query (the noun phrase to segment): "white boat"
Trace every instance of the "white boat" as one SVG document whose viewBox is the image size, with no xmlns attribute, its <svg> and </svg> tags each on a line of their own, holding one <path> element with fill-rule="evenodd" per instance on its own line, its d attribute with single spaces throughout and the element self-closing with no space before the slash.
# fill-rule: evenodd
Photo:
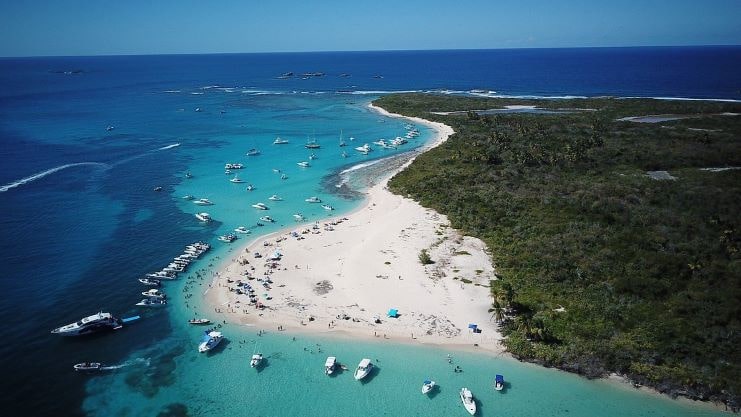
<svg viewBox="0 0 741 417">
<path fill-rule="evenodd" d="M 260 202 L 260 203 L 253 204 L 252 207 L 253 207 L 260 210 L 267 210 L 269 209 L 268 206 L 263 203 Z"/>
<path fill-rule="evenodd" d="M 288 178 L 286 174 L 281 174 L 281 180 L 286 180 Z"/>
<path fill-rule="evenodd" d="M 326 204 L 324 204 L 320 206 L 326 210 L 330 211 L 334 210 L 334 207 L 330 205 Z"/>
<path fill-rule="evenodd" d="M 246 155 L 249 156 L 255 156 L 260 155 L 260 151 L 254 148 L 248 151 Z"/>
<path fill-rule="evenodd" d="M 310 149 L 318 149 L 321 147 L 316 141 L 316 139 L 313 139 L 308 141 L 307 142 L 305 145 L 305 148 Z"/>
<path fill-rule="evenodd" d="M 249 184 L 246 188 L 247 191 L 253 191 L 257 188 L 255 187 L 251 184 Z"/>
<path fill-rule="evenodd" d="M 195 112 L 201 112 L 202 110 L 201 108 L 197 107 L 196 109 L 195 107 Z"/>
<path fill-rule="evenodd" d="M 283 199 L 277 195 L 276 196 L 275 194 L 270 197 L 269 196 L 269 200 L 274 201 L 282 201 Z"/>
<path fill-rule="evenodd" d="M 226 234 L 228 235 L 223 235 L 218 238 L 218 240 L 223 241 L 221 242 L 231 243 L 237 239 L 237 236 L 234 234 Z"/>
<path fill-rule="evenodd" d="M 217 331 L 211 330 L 206 330 L 198 349 L 200 353 L 204 353 L 209 351 L 213 349 L 222 341 L 223 337 L 222 333 Z"/>
<path fill-rule="evenodd" d="M 166 305 L 167 305 L 167 301 L 163 299 L 150 298 L 146 298 L 139 301 L 141 302 L 136 303 L 137 306 L 148 307 L 162 307 Z"/>
<path fill-rule="evenodd" d="M 166 295 L 157 289 L 150 289 L 150 290 L 142 292 L 141 294 L 146 297 L 150 298 L 159 299 L 165 299 Z"/>
<path fill-rule="evenodd" d="M 460 392 L 460 397 L 465 409 L 467 410 L 470 415 L 475 415 L 476 411 L 476 404 L 470 389 L 463 387 Z"/>
<path fill-rule="evenodd" d="M 364 154 L 368 154 L 372 149 L 367 143 L 363 145 L 355 148 L 355 150 L 359 152 Z"/>
<path fill-rule="evenodd" d="M 505 385 L 504 378 L 502 375 L 497 374 L 495 377 L 494 389 L 497 391 L 501 391 L 503 390 Z"/>
<path fill-rule="evenodd" d="M 103 366 L 101 363 L 95 362 L 82 362 L 84 363 L 79 363 L 72 366 L 75 371 L 82 372 L 98 371 L 102 370 Z"/>
<path fill-rule="evenodd" d="M 209 213 L 203 212 L 199 213 L 197 213 L 196 212 L 195 217 L 202 222 L 206 222 L 207 223 L 212 221 L 212 218 L 211 218 Z"/>
<path fill-rule="evenodd" d="M 233 183 L 240 183 L 244 182 L 242 180 L 238 178 L 238 176 L 234 175 L 236 176 L 229 180 L 229 181 Z"/>
<path fill-rule="evenodd" d="M 232 171 L 230 170 L 225 170 L 225 175 L 231 175 L 232 173 Z"/>
<path fill-rule="evenodd" d="M 238 233 L 247 234 L 251 233 L 249 232 L 251 231 L 244 226 L 240 226 L 234 229 L 234 231 Z"/>
<path fill-rule="evenodd" d="M 83 318 L 76 322 L 50 330 L 52 334 L 58 334 L 64 336 L 78 336 L 93 333 L 101 330 L 112 329 L 117 329 L 122 327 L 122 322 L 118 319 L 109 313 L 99 312 L 99 313 Z"/>
<path fill-rule="evenodd" d="M 239 163 L 229 163 L 225 164 L 225 170 L 240 169 L 241 169 L 245 166 L 243 164 Z"/>
<path fill-rule="evenodd" d="M 311 203 L 321 203 L 321 199 L 315 196 L 313 196 L 306 199 L 305 200 L 306 202 Z"/>
<path fill-rule="evenodd" d="M 275 220 L 271 217 L 266 215 L 259 218 L 259 220 L 270 223 L 275 222 Z"/>
<path fill-rule="evenodd" d="M 384 139 L 381 139 L 377 141 L 372 142 L 375 144 L 382 147 L 386 147 L 387 145 L 387 144 Z"/>
<path fill-rule="evenodd" d="M 279 145 L 280 144 L 288 144 L 289 142 L 288 140 L 278 137 L 274 140 L 273 144 Z"/>
<path fill-rule="evenodd" d="M 194 198 L 194 196 L 190 195 L 186 195 L 182 197 L 183 199 L 188 200 L 193 200 Z"/>
<path fill-rule="evenodd" d="M 298 213 L 292 215 L 296 221 L 301 221 L 305 220 L 305 218 L 302 214 Z"/>
<path fill-rule="evenodd" d="M 202 318 L 198 319 L 194 318 L 189 320 L 188 319 L 188 323 L 192 325 L 198 325 L 209 324 L 210 322 L 210 320 L 205 318 Z"/>
<path fill-rule="evenodd" d="M 361 380 L 367 376 L 372 371 L 373 365 L 370 360 L 371 359 L 363 358 L 359 364 L 354 374 L 355 380 Z"/>
<path fill-rule="evenodd" d="M 426 394 L 432 391 L 436 385 L 435 381 L 433 381 L 429 379 L 428 379 L 423 382 L 422 390 L 422 394 Z"/>
<path fill-rule="evenodd" d="M 303 162 L 298 162 L 297 165 L 301 167 L 308 167 L 310 166 L 309 162 L 305 161 L 301 161 Z"/>
<path fill-rule="evenodd" d="M 343 158 L 347 158 L 348 156 L 348 155 L 344 150 L 341 154 L 341 155 Z"/>
<path fill-rule="evenodd" d="M 331 375 L 334 373 L 336 365 L 336 357 L 335 357 L 329 356 L 331 357 L 328 357 L 325 363 L 325 374 L 327 375 Z"/>
<path fill-rule="evenodd" d="M 152 286 L 157 287 L 161 286 L 161 281 L 157 279 L 143 278 L 139 278 L 138 281 L 143 284 L 147 286 Z"/>
<path fill-rule="evenodd" d="M 195 201 L 194 199 L 193 204 L 205 206 L 207 205 L 211 205 L 215 204 L 208 199 L 206 198 L 201 198 L 196 200 Z"/>
<path fill-rule="evenodd" d="M 260 366 L 263 360 L 263 356 L 261 353 L 257 353 L 252 355 L 250 362 L 250 366 L 254 368 L 256 368 Z"/>
<path fill-rule="evenodd" d="M 342 147 L 346 146 L 346 142 L 343 139 L 343 132 L 341 129 L 341 132 L 339 142 L 339 146 Z"/>
</svg>

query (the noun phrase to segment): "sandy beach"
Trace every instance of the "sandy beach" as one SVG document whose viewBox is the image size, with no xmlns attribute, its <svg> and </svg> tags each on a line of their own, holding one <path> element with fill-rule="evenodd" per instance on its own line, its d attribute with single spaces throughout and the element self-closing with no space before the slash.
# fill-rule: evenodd
<svg viewBox="0 0 741 417">
<path fill-rule="evenodd" d="M 387 181 L 396 172 L 391 172 L 367 191 L 364 205 L 353 213 L 315 223 L 299 223 L 293 228 L 261 237 L 231 252 L 233 256 L 218 268 L 204 297 L 207 304 L 220 320 L 254 326 L 258 329 L 384 339 L 401 342 L 454 345 L 502 353 L 500 334 L 490 312 L 489 280 L 495 275 L 491 259 L 483 242 L 452 229 L 446 217 L 423 207 L 413 200 L 393 194 L 387 189 Z M 405 119 L 434 128 L 435 137 L 424 150 L 437 146 L 455 132 L 449 126 L 416 118 Z M 422 266 L 418 255 L 425 249 L 434 263 Z M 401 117 L 371 105 L 372 110 L 389 117 Z M 389 309 L 398 310 L 398 317 L 388 317 Z M 476 323 L 478 332 L 468 328 Z"/>
</svg>

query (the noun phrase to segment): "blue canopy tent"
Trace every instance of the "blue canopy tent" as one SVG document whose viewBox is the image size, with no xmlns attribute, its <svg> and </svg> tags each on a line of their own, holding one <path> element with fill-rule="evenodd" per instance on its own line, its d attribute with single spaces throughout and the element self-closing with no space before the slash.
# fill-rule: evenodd
<svg viewBox="0 0 741 417">
<path fill-rule="evenodd" d="M 398 310 L 396 309 L 390 309 L 387 314 L 389 318 L 390 317 L 394 318 L 398 317 Z"/>
</svg>

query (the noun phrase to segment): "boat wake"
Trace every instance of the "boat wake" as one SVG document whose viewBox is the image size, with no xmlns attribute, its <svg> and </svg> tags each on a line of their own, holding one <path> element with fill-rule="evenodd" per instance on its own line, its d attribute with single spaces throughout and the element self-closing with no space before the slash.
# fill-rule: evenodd
<svg viewBox="0 0 741 417">
<path fill-rule="evenodd" d="M 79 163 L 67 164 L 52 168 L 32 175 L 18 180 L 0 187 L 0 192 L 5 192 L 9 190 L 23 185 L 45 177 L 52 174 L 69 168 L 81 166 L 98 166 L 106 169 L 110 167 L 108 164 L 96 162 L 83 162 Z"/>
<path fill-rule="evenodd" d="M 131 366 L 139 365 L 149 367 L 151 362 L 150 358 L 137 358 L 135 359 L 129 360 L 121 364 L 117 365 L 104 366 L 99 369 L 103 370 L 115 370 Z"/>
<path fill-rule="evenodd" d="M 158 150 L 165 150 L 173 148 L 178 147 L 182 144 L 178 143 L 175 143 L 175 144 L 168 145 L 157 149 Z"/>
</svg>

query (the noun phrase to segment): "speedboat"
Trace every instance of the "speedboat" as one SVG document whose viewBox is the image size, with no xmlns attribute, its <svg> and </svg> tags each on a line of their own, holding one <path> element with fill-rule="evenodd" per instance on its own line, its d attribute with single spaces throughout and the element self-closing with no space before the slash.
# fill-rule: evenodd
<svg viewBox="0 0 741 417">
<path fill-rule="evenodd" d="M 156 192 L 159 192 L 163 190 L 163 187 L 159 186 L 155 186 L 153 190 Z"/>
<path fill-rule="evenodd" d="M 375 144 L 382 147 L 386 147 L 387 145 L 387 144 L 384 139 L 381 139 L 377 141 L 372 142 Z"/>
<path fill-rule="evenodd" d="M 226 234 L 228 235 L 223 235 L 218 238 L 218 240 L 228 243 L 231 243 L 237 239 L 237 236 L 233 234 Z"/>
<path fill-rule="evenodd" d="M 370 152 L 372 150 L 370 146 L 367 143 L 363 145 L 355 148 L 355 150 L 361 153 L 366 154 Z"/>
<path fill-rule="evenodd" d="M 195 214 L 195 217 L 202 222 L 206 222 L 207 223 L 212 221 L 212 219 L 209 214 L 210 213 L 203 212 L 201 213 L 199 213 Z"/>
<path fill-rule="evenodd" d="M 200 325 L 209 324 L 211 320 L 203 318 L 198 319 L 194 318 L 189 320 L 188 319 L 188 323 L 194 325 Z"/>
<path fill-rule="evenodd" d="M 150 298 L 146 298 L 139 301 L 141 302 L 136 303 L 137 306 L 146 307 L 162 307 L 166 305 L 167 305 L 167 301 L 164 299 Z"/>
<path fill-rule="evenodd" d="M 274 140 L 273 144 L 279 145 L 280 144 L 288 144 L 289 142 L 288 140 L 278 137 Z"/>
<path fill-rule="evenodd" d="M 92 333 L 103 330 L 112 329 L 117 329 L 122 327 L 122 321 L 107 312 L 99 312 L 99 313 L 83 318 L 76 322 L 51 330 L 51 334 L 58 334 L 64 336 L 78 336 Z"/>
<path fill-rule="evenodd" d="M 257 188 L 255 187 L 251 184 L 249 184 L 246 188 L 247 191 L 253 191 Z"/>
<path fill-rule="evenodd" d="M 325 363 L 325 374 L 328 375 L 332 375 L 334 372 L 336 365 L 336 357 L 335 357 L 329 356 L 331 357 L 328 357 Z"/>
<path fill-rule="evenodd" d="M 197 107 L 196 109 L 195 107 L 195 112 L 201 112 L 202 110 L 201 108 Z"/>
<path fill-rule="evenodd" d="M 320 206 L 326 210 L 330 211 L 334 210 L 334 207 L 330 205 L 326 204 L 322 204 L 324 205 Z"/>
<path fill-rule="evenodd" d="M 267 210 L 269 209 L 268 206 L 263 203 L 258 203 L 254 204 L 251 206 L 257 209 L 263 210 Z"/>
<path fill-rule="evenodd" d="M 465 409 L 467 410 L 470 415 L 475 415 L 476 411 L 476 405 L 472 394 L 469 389 L 464 387 L 460 392 L 460 397 Z"/>
<path fill-rule="evenodd" d="M 250 366 L 254 368 L 256 368 L 260 366 L 263 360 L 263 356 L 261 353 L 257 353 L 252 355 L 250 362 Z"/>
<path fill-rule="evenodd" d="M 247 234 L 251 231 L 244 226 L 240 226 L 234 229 L 234 231 L 238 233 L 240 233 Z"/>
<path fill-rule="evenodd" d="M 271 217 L 266 215 L 259 218 L 259 220 L 270 223 L 275 222 L 275 220 Z"/>
<path fill-rule="evenodd" d="M 225 170 L 240 169 L 241 169 L 245 166 L 243 164 L 239 163 L 229 163 L 225 164 Z"/>
<path fill-rule="evenodd" d="M 194 198 L 194 196 L 190 195 L 186 195 L 182 197 L 183 199 L 188 200 L 193 200 Z"/>
<path fill-rule="evenodd" d="M 305 161 L 301 161 L 303 162 L 298 162 L 297 165 L 301 167 L 308 167 L 310 166 L 309 162 Z"/>
<path fill-rule="evenodd" d="M 100 371 L 103 367 L 104 366 L 100 363 L 96 362 L 82 362 L 84 363 L 80 363 L 73 365 L 73 369 L 76 371 Z"/>
<path fill-rule="evenodd" d="M 285 174 L 281 174 L 281 180 L 285 180 L 289 177 Z"/>
<path fill-rule="evenodd" d="M 298 213 L 292 215 L 296 221 L 301 221 L 305 220 L 305 218 L 302 214 Z"/>
<path fill-rule="evenodd" d="M 254 148 L 248 151 L 246 155 L 249 156 L 256 156 L 260 154 L 260 151 Z"/>
<path fill-rule="evenodd" d="M 311 203 L 321 203 L 321 199 L 315 196 L 313 196 L 306 199 L 305 200 L 306 202 Z"/>
<path fill-rule="evenodd" d="M 206 198 L 201 198 L 194 201 L 192 202 L 197 205 L 201 205 L 205 206 L 206 205 L 211 205 L 215 204 L 208 199 Z"/>
<path fill-rule="evenodd" d="M 273 195 L 267 199 L 274 201 L 282 201 L 283 199 L 277 195 Z"/>
<path fill-rule="evenodd" d="M 157 287 L 161 286 L 161 281 L 157 279 L 152 279 L 148 278 L 144 277 L 146 278 L 139 278 L 138 281 L 143 284 L 147 286 L 152 286 Z"/>
<path fill-rule="evenodd" d="M 314 153 L 313 153 L 309 155 L 309 159 L 312 160 L 314 160 L 318 158 Z"/>
<path fill-rule="evenodd" d="M 106 127 L 106 131 L 111 131 L 115 129 L 115 127 L 111 125 L 110 125 Z"/>
<path fill-rule="evenodd" d="M 204 353 L 209 351 L 213 349 L 222 341 L 223 337 L 222 333 L 211 329 L 206 331 L 203 337 L 198 349 L 200 353 Z"/>
<path fill-rule="evenodd" d="M 503 375 L 496 374 L 498 375 L 495 376 L 495 380 L 494 389 L 497 391 L 502 391 L 504 388 L 505 384 Z"/>
<path fill-rule="evenodd" d="M 371 373 L 373 365 L 370 360 L 371 359 L 363 358 L 359 364 L 354 374 L 355 380 L 361 380 Z"/>
<path fill-rule="evenodd" d="M 233 183 L 240 183 L 244 182 L 242 180 L 238 178 L 238 176 L 234 175 L 236 176 L 229 180 L 229 181 Z"/>
<path fill-rule="evenodd" d="M 422 394 L 426 394 L 432 391 L 436 385 L 435 381 L 433 381 L 429 379 L 428 379 L 423 382 L 422 390 Z"/>
<path fill-rule="evenodd" d="M 146 297 L 151 298 L 162 299 L 166 298 L 166 295 L 159 290 L 157 289 L 150 289 L 150 290 L 142 292 L 141 294 Z"/>
</svg>

